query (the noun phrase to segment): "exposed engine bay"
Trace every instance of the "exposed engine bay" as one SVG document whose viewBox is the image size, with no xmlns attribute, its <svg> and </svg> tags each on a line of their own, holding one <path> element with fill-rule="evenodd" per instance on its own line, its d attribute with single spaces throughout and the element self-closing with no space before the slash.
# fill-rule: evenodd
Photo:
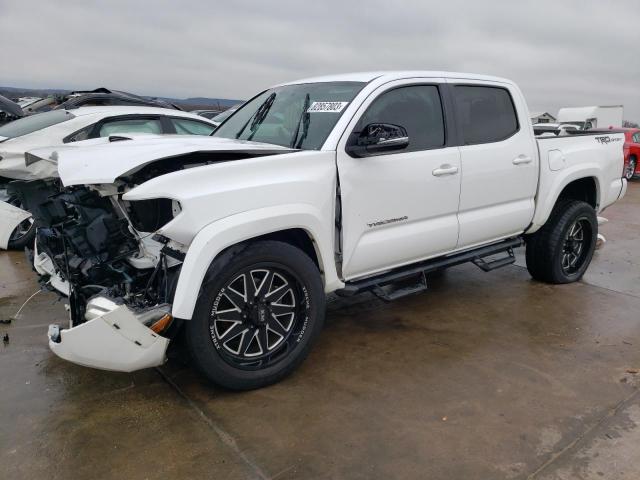
<svg viewBox="0 0 640 480">
<path fill-rule="evenodd" d="M 72 326 L 86 321 L 87 306 L 91 298 L 100 295 L 139 312 L 159 305 L 170 304 L 181 262 L 182 254 L 166 245 L 166 239 L 150 234 L 173 218 L 173 209 L 178 208 L 170 199 L 158 199 L 136 202 L 125 202 L 120 197 L 127 188 L 126 184 L 103 186 L 82 186 L 62 188 L 58 180 L 36 180 L 10 183 L 10 190 L 19 196 L 32 213 L 38 226 L 36 242 L 38 255 L 47 254 L 57 274 L 69 284 L 69 305 Z M 44 276 L 41 283 L 47 284 L 48 278 Z"/>
<path fill-rule="evenodd" d="M 43 287 L 65 295 L 70 318 L 69 327 L 53 323 L 48 330 L 49 346 L 56 355 L 77 364 L 113 371 L 132 371 L 164 364 L 170 344 L 186 321 L 191 319 L 203 280 L 211 260 L 200 261 L 204 246 L 212 252 L 221 247 L 199 245 L 198 236 L 205 230 L 205 242 L 209 241 L 212 224 L 242 213 L 246 202 L 258 201 L 244 195 L 243 190 L 254 190 L 255 176 L 251 174 L 262 157 L 275 156 L 310 179 L 308 164 L 297 161 L 301 153 L 284 147 L 225 139 L 148 137 L 132 140 L 128 137 L 112 136 L 80 148 L 76 146 L 35 149 L 29 152 L 29 162 L 49 161 L 57 164 L 59 178 L 9 182 L 8 194 L 17 197 L 24 209 L 32 214 L 37 231 L 31 260 Z M 265 189 L 270 190 L 281 182 L 276 168 L 270 167 Z M 318 167 L 330 176 L 334 170 L 330 154 L 315 153 L 328 159 Z M 243 188 L 228 191 L 225 183 L 218 181 L 223 170 L 225 179 L 245 184 Z M 162 157 L 157 157 L 158 145 L 171 144 L 171 149 L 162 148 Z M 265 190 L 266 198 L 274 198 Z"/>
<path fill-rule="evenodd" d="M 154 233 L 180 213 L 181 207 L 178 201 L 167 198 L 157 198 L 133 201 L 122 200 L 124 195 L 149 180 L 178 171 L 215 163 L 287 152 L 265 149 L 258 151 L 190 152 L 184 155 L 156 160 L 110 183 L 72 185 L 64 187 L 59 179 L 15 181 L 9 183 L 8 192 L 20 199 L 24 208 L 32 213 L 37 227 L 33 266 L 41 275 L 41 283 L 46 287 L 67 295 L 72 326 L 80 325 L 95 316 L 93 310 L 100 310 L 103 300 L 91 302 L 98 297 L 114 302 L 109 306 L 123 305 L 144 320 L 145 325 L 152 328 L 153 321 L 162 316 L 171 304 L 186 247 L 167 238 Z M 126 143 L 126 138 L 109 138 L 109 144 Z M 156 310 L 156 315 L 147 315 L 149 310 Z"/>
</svg>

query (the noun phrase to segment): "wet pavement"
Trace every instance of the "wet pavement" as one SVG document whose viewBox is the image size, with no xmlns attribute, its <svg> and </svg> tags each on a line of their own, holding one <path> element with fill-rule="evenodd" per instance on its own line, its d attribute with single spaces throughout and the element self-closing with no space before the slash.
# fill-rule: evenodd
<svg viewBox="0 0 640 480">
<path fill-rule="evenodd" d="M 325 329 L 310 357 L 295 374 L 273 387 L 245 393 L 233 393 L 213 387 L 178 359 L 162 367 L 127 375 L 97 371 L 66 363 L 49 352 L 46 342 L 47 324 L 66 320 L 63 304 L 50 293 L 37 294 L 10 325 L 0 325 L 0 334 L 8 333 L 9 341 L 0 347 L 0 477 L 15 479 L 161 479 L 186 478 L 369 479 L 373 478 L 488 479 L 640 479 L 640 276 L 640 182 L 633 183 L 625 199 L 604 212 L 610 222 L 601 228 L 608 241 L 581 283 L 554 287 L 532 281 L 523 267 L 515 265 L 486 274 L 472 265 L 459 266 L 434 279 L 427 293 L 385 304 L 367 295 L 331 303 Z M 38 287 L 22 253 L 0 252 L 0 319 L 9 318 Z"/>
</svg>

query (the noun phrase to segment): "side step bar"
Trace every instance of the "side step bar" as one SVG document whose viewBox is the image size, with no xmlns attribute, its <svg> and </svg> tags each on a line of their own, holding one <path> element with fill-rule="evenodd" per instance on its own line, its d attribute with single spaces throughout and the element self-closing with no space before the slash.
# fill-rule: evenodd
<svg viewBox="0 0 640 480">
<path fill-rule="evenodd" d="M 509 248 L 506 252 L 508 256 L 493 260 L 487 262 L 485 259 L 481 258 L 474 259 L 472 262 L 481 269 L 486 272 L 487 272 L 515 263 L 515 256 L 513 250 L 513 248 Z"/>
<path fill-rule="evenodd" d="M 429 260 L 391 270 L 378 275 L 359 280 L 347 281 L 345 287 L 335 292 L 342 296 L 350 296 L 367 291 L 373 291 L 373 293 L 386 300 L 392 300 L 404 296 L 401 291 L 407 294 L 417 293 L 426 289 L 426 282 L 425 275 L 431 272 L 470 262 L 487 272 L 516 262 L 513 249 L 524 245 L 523 238 L 517 237 L 475 249 L 447 256 Z M 409 279 L 417 276 L 421 276 L 418 285 L 412 288 L 399 290 L 392 293 L 383 293 L 383 287 L 393 283 Z M 483 259 L 501 253 L 507 253 L 507 257 L 489 261 Z"/>
<path fill-rule="evenodd" d="M 426 276 L 425 272 L 420 273 L 413 278 L 414 283 L 410 285 L 403 285 L 404 282 L 392 284 L 381 285 L 377 285 L 371 289 L 372 294 L 385 301 L 393 301 L 400 298 L 422 292 L 428 289 Z"/>
</svg>

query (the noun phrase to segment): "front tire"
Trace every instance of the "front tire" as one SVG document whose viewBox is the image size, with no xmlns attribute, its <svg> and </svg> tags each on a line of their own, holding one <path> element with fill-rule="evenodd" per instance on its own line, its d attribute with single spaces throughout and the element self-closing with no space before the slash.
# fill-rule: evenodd
<svg viewBox="0 0 640 480">
<path fill-rule="evenodd" d="M 529 273 L 536 280 L 554 284 L 562 284 L 578 281 L 584 274 L 592 259 L 597 240 L 598 226 L 595 210 L 587 202 L 569 200 L 559 202 L 554 208 L 549 218 L 543 227 L 535 233 L 529 236 L 526 241 L 526 262 Z"/>
<path fill-rule="evenodd" d="M 325 313 L 325 295 L 322 281 L 317 267 L 308 255 L 289 244 L 275 241 L 262 241 L 227 250 L 212 263 L 202 288 L 192 319 L 186 323 L 186 340 L 194 363 L 203 374 L 214 383 L 233 390 L 245 390 L 263 387 L 279 381 L 298 367 L 306 357 L 323 326 Z"/>
</svg>

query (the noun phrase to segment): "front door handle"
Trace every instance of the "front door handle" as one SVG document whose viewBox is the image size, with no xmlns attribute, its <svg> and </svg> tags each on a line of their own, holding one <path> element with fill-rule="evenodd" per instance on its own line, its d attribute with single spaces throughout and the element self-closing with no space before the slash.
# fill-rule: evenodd
<svg viewBox="0 0 640 480">
<path fill-rule="evenodd" d="M 437 176 L 437 177 L 456 174 L 459 170 L 457 166 L 453 166 L 448 164 L 444 164 L 437 168 L 432 171 L 433 176 Z"/>
<path fill-rule="evenodd" d="M 534 160 L 530 157 L 525 155 L 519 155 L 519 156 L 514 159 L 513 159 L 512 163 L 515 165 L 529 164 Z"/>
</svg>

